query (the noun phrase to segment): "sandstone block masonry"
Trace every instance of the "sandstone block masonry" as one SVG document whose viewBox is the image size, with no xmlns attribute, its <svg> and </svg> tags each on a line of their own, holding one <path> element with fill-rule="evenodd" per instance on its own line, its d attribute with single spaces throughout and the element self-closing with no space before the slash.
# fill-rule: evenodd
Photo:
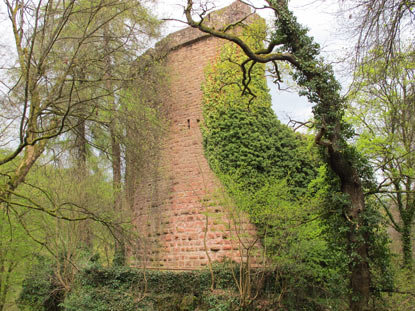
<svg viewBox="0 0 415 311">
<path fill-rule="evenodd" d="M 202 96 L 201 85 L 204 80 L 204 70 L 210 63 L 214 62 L 225 42 L 205 34 L 196 29 L 187 28 L 170 35 L 167 39 L 170 51 L 165 62 L 168 69 L 169 83 L 164 102 L 168 112 L 169 127 L 161 143 L 159 156 L 150 175 L 136 187 L 134 203 L 134 224 L 139 235 L 139 242 L 135 254 L 137 258 L 137 265 L 156 268 L 177 269 L 197 269 L 207 265 L 211 261 L 221 261 L 227 258 L 238 261 L 246 260 L 246 250 L 256 239 L 255 227 L 247 222 L 245 217 L 239 213 L 228 204 L 224 204 L 224 196 L 219 183 L 210 169 L 204 154 L 200 125 L 203 121 L 202 112 Z M 210 23 L 223 25 L 233 23 L 250 14 L 250 8 L 236 0 L 231 6 L 209 15 Z"/>
</svg>

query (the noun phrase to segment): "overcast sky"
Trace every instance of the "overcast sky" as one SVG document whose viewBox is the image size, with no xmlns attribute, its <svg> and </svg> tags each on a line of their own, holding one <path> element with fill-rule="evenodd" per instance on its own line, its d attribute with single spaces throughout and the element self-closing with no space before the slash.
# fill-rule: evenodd
<svg viewBox="0 0 415 311">
<path fill-rule="evenodd" d="M 331 61 L 335 61 L 337 56 L 342 54 L 342 50 L 347 47 L 341 30 L 335 13 L 338 11 L 338 1 L 334 0 L 290 0 L 290 7 L 294 12 L 297 17 L 299 22 L 310 29 L 310 33 L 322 47 L 323 55 Z M 300 98 L 295 92 L 283 91 L 279 91 L 275 85 L 268 81 L 273 99 L 273 108 L 282 122 L 287 123 L 290 117 L 295 120 L 304 121 L 310 118 L 312 105 L 308 103 L 305 98 Z M 162 18 L 184 19 L 183 10 L 186 0 L 159 0 L 157 8 L 158 14 Z M 166 33 L 174 32 L 186 26 L 182 23 L 169 21 L 167 24 Z M 234 0 L 210 0 L 218 9 L 231 4 Z M 273 13 L 268 10 L 259 10 L 258 13 L 269 21 Z M 260 0 L 251 0 L 253 4 L 258 7 L 262 6 L 264 2 Z"/>
</svg>

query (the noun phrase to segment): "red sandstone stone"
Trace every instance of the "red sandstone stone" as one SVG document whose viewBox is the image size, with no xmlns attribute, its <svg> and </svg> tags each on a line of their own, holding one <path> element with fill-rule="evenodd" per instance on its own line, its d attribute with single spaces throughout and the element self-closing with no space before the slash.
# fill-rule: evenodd
<svg viewBox="0 0 415 311">
<path fill-rule="evenodd" d="M 215 204 L 212 194 L 221 186 L 210 168 L 205 158 L 199 125 L 203 122 L 202 111 L 202 96 L 201 85 L 204 80 L 204 72 L 207 65 L 213 63 L 217 58 L 225 41 L 210 37 L 192 28 L 187 28 L 168 36 L 170 50 L 165 64 L 170 78 L 170 85 L 161 86 L 169 90 L 164 102 L 167 109 L 170 126 L 160 145 L 160 159 L 137 186 L 134 203 L 135 217 L 134 223 L 141 235 L 149 237 L 141 240 L 141 248 L 135 251 L 140 254 L 142 260 L 150 261 L 155 266 L 163 266 L 167 268 L 200 268 L 207 265 L 207 251 L 213 261 L 228 258 L 239 261 L 240 257 L 236 233 L 229 228 L 228 214 L 224 208 Z M 219 14 L 211 16 L 211 23 L 222 24 L 234 22 L 249 14 L 249 8 L 239 2 L 235 2 Z M 248 232 L 253 239 L 256 229 L 245 220 L 239 224 L 242 232 Z M 206 216 L 209 220 L 206 228 Z M 204 233 L 207 229 L 206 242 Z"/>
</svg>

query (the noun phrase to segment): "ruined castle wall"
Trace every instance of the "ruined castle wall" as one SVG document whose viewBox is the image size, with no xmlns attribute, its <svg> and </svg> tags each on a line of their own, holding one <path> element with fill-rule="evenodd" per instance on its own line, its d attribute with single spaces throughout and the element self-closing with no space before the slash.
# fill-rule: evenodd
<svg viewBox="0 0 415 311">
<path fill-rule="evenodd" d="M 240 239 L 251 241 L 255 235 L 255 228 L 247 222 L 245 217 L 238 215 L 232 207 L 222 203 L 223 194 L 218 181 L 210 169 L 204 154 L 200 126 L 203 121 L 202 112 L 202 96 L 201 85 L 204 80 L 204 70 L 209 64 L 214 62 L 224 44 L 222 40 L 208 36 L 195 29 L 187 28 L 170 36 L 171 50 L 167 57 L 166 66 L 170 80 L 165 98 L 169 122 L 165 137 L 161 141 L 160 154 L 149 174 L 137 188 L 134 204 L 135 218 L 135 225 L 140 235 L 137 251 L 138 263 L 150 267 L 163 267 L 169 269 L 196 269 L 207 265 L 210 257 L 210 261 L 220 261 L 225 258 L 240 261 L 242 257 Z M 236 1 L 226 14 L 222 12 L 221 19 L 229 13 L 231 19 L 239 18 L 234 12 L 241 4 Z M 246 7 L 242 7 L 240 14 L 247 14 Z"/>
</svg>

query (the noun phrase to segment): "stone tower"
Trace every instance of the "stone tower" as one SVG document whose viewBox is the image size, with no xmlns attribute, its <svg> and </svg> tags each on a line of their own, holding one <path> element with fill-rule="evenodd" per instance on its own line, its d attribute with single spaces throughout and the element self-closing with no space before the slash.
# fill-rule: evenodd
<svg viewBox="0 0 415 311">
<path fill-rule="evenodd" d="M 168 109 L 168 130 L 162 140 L 157 164 L 149 176 L 137 186 L 134 201 L 135 225 L 139 234 L 138 260 L 137 265 L 149 267 L 181 270 L 190 269 L 197 269 L 207 265 L 209 261 L 221 261 L 227 258 L 237 261 L 244 260 L 245 255 L 240 242 L 242 238 L 248 243 L 255 240 L 255 227 L 242 218 L 229 206 L 224 206 L 212 197 L 220 196 L 220 184 L 210 169 L 204 154 L 200 125 L 203 121 L 202 112 L 202 96 L 201 85 L 204 80 L 204 71 L 207 65 L 214 62 L 225 42 L 189 27 L 167 36 L 169 47 L 166 63 L 170 83 L 164 103 Z M 206 17 L 211 25 L 226 25 L 240 20 L 251 13 L 250 7 L 237 1 L 229 6 Z"/>
</svg>

